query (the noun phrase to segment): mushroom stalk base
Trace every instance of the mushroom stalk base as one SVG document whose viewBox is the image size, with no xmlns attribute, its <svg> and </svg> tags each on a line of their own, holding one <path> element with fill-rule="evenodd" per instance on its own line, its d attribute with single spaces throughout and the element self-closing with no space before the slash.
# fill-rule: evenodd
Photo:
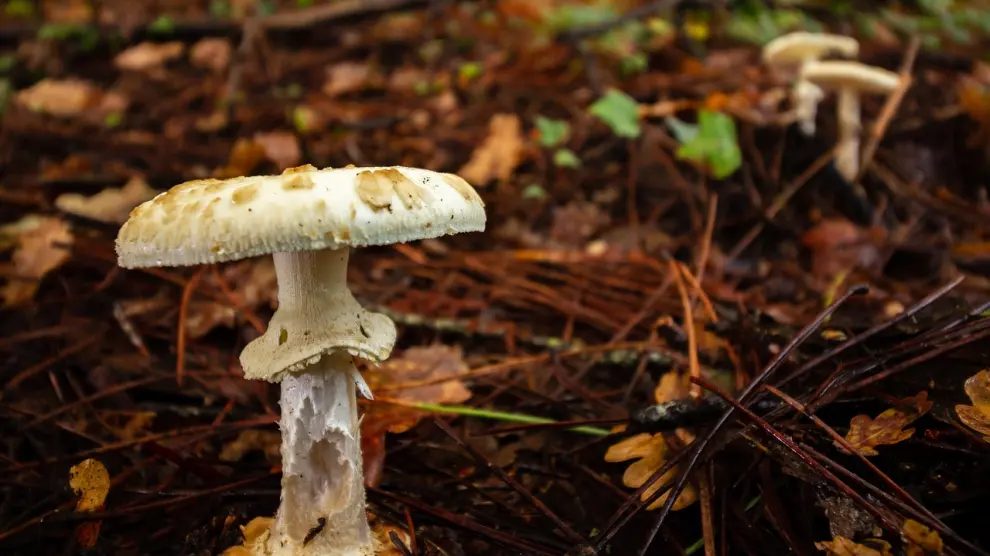
<svg viewBox="0 0 990 556">
<path fill-rule="evenodd" d="M 271 533 L 266 543 L 265 553 L 274 556 L 370 556 L 376 552 L 367 520 L 355 385 L 351 377 L 355 369 L 350 355 L 338 352 L 326 355 L 303 373 L 287 375 L 281 382 L 281 450 L 283 471 L 281 501 Z"/>
</svg>

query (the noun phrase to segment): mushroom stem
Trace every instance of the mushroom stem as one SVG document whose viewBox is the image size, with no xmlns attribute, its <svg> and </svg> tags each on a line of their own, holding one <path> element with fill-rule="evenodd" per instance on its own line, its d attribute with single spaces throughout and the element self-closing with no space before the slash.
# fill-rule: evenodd
<svg viewBox="0 0 990 556">
<path fill-rule="evenodd" d="M 837 108 L 838 116 L 838 131 L 839 139 L 836 146 L 835 165 L 838 172 L 848 181 L 853 181 L 859 170 L 860 141 L 861 129 L 861 109 L 859 91 L 852 88 L 844 88 L 839 91 Z"/>
<path fill-rule="evenodd" d="M 281 383 L 282 481 L 281 501 L 268 545 L 271 555 L 365 556 L 374 554 L 370 529 L 367 521 L 355 384 L 349 375 L 354 368 L 350 354 L 337 352 L 328 355 L 302 373 L 287 375 Z"/>
<path fill-rule="evenodd" d="M 281 381 L 282 488 L 281 501 L 267 545 L 266 554 L 282 556 L 364 556 L 374 554 L 371 535 L 366 515 L 359 424 L 354 376 L 359 376 L 351 355 L 341 350 L 326 353 L 302 368 L 286 374 Z M 346 278 L 349 249 L 273 254 L 279 286 L 279 313 L 297 323 L 319 324 L 334 315 L 350 315 L 363 311 L 347 287 Z M 285 343 L 290 335 L 306 334 L 297 328 L 281 328 L 278 343 Z"/>
</svg>

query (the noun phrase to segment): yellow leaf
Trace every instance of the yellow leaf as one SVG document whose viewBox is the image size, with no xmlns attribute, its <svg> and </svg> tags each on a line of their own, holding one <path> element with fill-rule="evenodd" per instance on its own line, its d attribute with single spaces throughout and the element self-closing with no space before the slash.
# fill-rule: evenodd
<svg viewBox="0 0 990 556">
<path fill-rule="evenodd" d="M 623 484 L 630 488 L 638 488 L 647 482 L 652 475 L 665 464 L 668 445 L 662 434 L 643 433 L 623 440 L 610 447 L 605 456 L 607 462 L 620 462 L 636 459 L 626 470 L 623 476 Z M 679 472 L 677 465 L 666 473 L 641 495 L 641 500 L 645 501 L 661 488 L 676 480 Z M 674 503 L 672 509 L 676 511 L 690 506 L 698 497 L 693 485 L 688 484 Z M 654 510 L 661 508 L 666 502 L 670 492 L 667 492 L 651 504 L 647 509 Z"/>
<path fill-rule="evenodd" d="M 178 41 L 162 43 L 144 42 L 129 48 L 118 54 L 114 60 L 114 65 L 119 69 L 131 71 L 144 71 L 158 69 L 168 62 L 183 56 L 185 45 Z"/>
<path fill-rule="evenodd" d="M 927 392 L 922 391 L 915 396 L 903 399 L 899 407 L 889 409 L 880 414 L 875 420 L 866 415 L 857 415 L 850 421 L 850 428 L 845 439 L 861 454 L 867 456 L 877 455 L 876 447 L 880 445 L 890 445 L 899 443 L 911 437 L 914 433 L 915 429 L 903 429 L 928 411 L 933 404 L 927 400 Z"/>
<path fill-rule="evenodd" d="M 230 462 L 240 461 L 249 451 L 262 451 L 270 463 L 276 463 L 280 461 L 281 436 L 280 432 L 250 429 L 240 432 L 236 439 L 224 445 L 218 457 L 221 461 Z"/>
<path fill-rule="evenodd" d="M 494 114 L 489 123 L 489 134 L 482 144 L 475 149 L 468 163 L 459 170 L 458 174 L 466 180 L 478 186 L 484 186 L 490 181 L 497 179 L 501 181 L 507 181 L 522 160 L 524 140 L 519 119 L 515 114 Z"/>
<path fill-rule="evenodd" d="M 223 552 L 222 556 L 253 556 L 258 553 L 253 549 L 254 545 L 265 542 L 275 519 L 268 517 L 258 517 L 253 519 L 245 525 L 241 526 L 243 541 L 241 545 L 230 547 Z"/>
<path fill-rule="evenodd" d="M 94 459 L 87 459 L 72 467 L 69 474 L 69 485 L 79 497 L 76 506 L 76 511 L 82 513 L 89 513 L 102 510 L 110 487 L 110 479 L 108 471 L 102 463 Z M 86 548 L 93 548 L 98 538 L 101 522 L 98 520 L 81 523 L 76 529 L 76 536 L 79 546 Z"/>
<path fill-rule="evenodd" d="M 965 391 L 973 403 L 973 406 L 957 405 L 955 409 L 961 420 L 966 426 L 984 435 L 984 440 L 990 443 L 990 371 L 984 370 L 969 378 L 964 385 Z"/>
<path fill-rule="evenodd" d="M 121 224 L 126 221 L 131 210 L 139 204 L 154 197 L 158 192 L 149 187 L 145 180 L 139 177 L 134 177 L 122 188 L 109 188 L 89 197 L 74 193 L 68 193 L 58 196 L 55 201 L 56 207 L 65 212 L 93 219 L 101 222 Z"/>
<path fill-rule="evenodd" d="M 864 541 L 874 546 L 873 547 L 857 543 L 850 539 L 838 536 L 829 542 L 819 542 L 815 544 L 818 549 L 826 552 L 828 556 L 892 556 L 890 543 L 877 539 L 871 539 Z"/>
<path fill-rule="evenodd" d="M 938 533 L 930 529 L 924 525 L 914 520 L 909 519 L 904 522 L 904 539 L 907 544 L 907 548 L 906 552 L 907 556 L 922 556 L 939 555 L 943 554 L 943 542 Z"/>
<path fill-rule="evenodd" d="M 686 398 L 689 393 L 691 383 L 689 374 L 671 370 L 660 378 L 654 392 L 655 401 L 659 404 Z"/>
</svg>

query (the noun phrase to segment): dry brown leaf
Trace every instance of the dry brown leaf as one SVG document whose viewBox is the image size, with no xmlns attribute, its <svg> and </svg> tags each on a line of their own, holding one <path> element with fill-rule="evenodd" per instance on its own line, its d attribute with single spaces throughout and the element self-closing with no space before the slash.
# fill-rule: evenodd
<svg viewBox="0 0 990 556">
<path fill-rule="evenodd" d="M 41 112 L 58 116 L 74 116 L 98 103 L 101 95 L 100 90 L 90 82 L 78 79 L 67 79 L 61 80 L 45 78 L 28 88 L 18 91 L 15 97 L 16 102 L 32 111 Z"/>
<path fill-rule="evenodd" d="M 132 440 L 144 434 L 155 418 L 157 416 L 155 412 L 147 411 L 142 411 L 131 415 L 129 417 L 125 423 L 117 432 L 118 436 L 123 440 L 128 441 Z"/>
<path fill-rule="evenodd" d="M 358 62 L 342 62 L 326 68 L 326 77 L 321 91 L 329 97 L 334 97 L 363 90 L 372 85 L 376 81 L 381 81 L 380 77 L 375 75 L 373 68 L 368 63 Z"/>
<path fill-rule="evenodd" d="M 470 160 L 458 173 L 461 177 L 477 186 L 483 186 L 492 180 L 507 181 L 522 160 L 524 141 L 519 118 L 514 114 L 494 114 L 490 120 L 488 136 L 474 151 Z"/>
<path fill-rule="evenodd" d="M 125 50 L 115 57 L 114 64 L 119 69 L 130 71 L 145 71 L 159 69 L 168 62 L 182 57 L 186 46 L 180 41 L 172 41 L 163 43 L 143 42 Z"/>
<path fill-rule="evenodd" d="M 470 367 L 464 362 L 462 348 L 454 346 L 433 345 L 425 347 L 414 347 L 407 350 L 399 357 L 387 360 L 377 368 L 366 371 L 363 375 L 374 393 L 376 388 L 385 384 L 393 385 L 411 382 L 454 376 L 468 371 Z M 388 392 L 390 398 L 412 402 L 422 402 L 438 404 L 451 404 L 462 403 L 471 397 L 471 391 L 460 380 L 449 380 L 441 383 L 392 391 Z M 411 429 L 423 416 L 422 412 L 389 406 L 385 411 L 387 417 L 376 415 L 365 416 L 366 422 L 370 417 L 375 420 L 388 419 L 387 431 L 394 433 L 400 433 Z"/>
<path fill-rule="evenodd" d="M 863 455 L 868 456 L 879 455 L 875 448 L 880 445 L 892 445 L 911 438 L 916 429 L 903 429 L 926 413 L 932 406 L 932 402 L 928 401 L 926 392 L 922 391 L 915 396 L 902 399 L 898 407 L 890 408 L 879 415 L 875 420 L 866 415 L 857 415 L 850 421 L 850 429 L 845 438 L 853 448 Z"/>
<path fill-rule="evenodd" d="M 63 244 L 71 246 L 73 239 L 69 225 L 60 219 L 52 217 L 40 217 L 29 215 L 20 222 L 0 228 L 0 237 L 7 237 L 4 243 L 14 241 L 18 246 L 12 257 L 15 276 L 9 280 L 0 291 L 5 306 L 9 307 L 30 301 L 37 289 L 39 282 L 46 274 L 62 265 L 70 257 L 69 248 L 55 244 Z M 11 233 L 17 234 L 11 239 Z"/>
<path fill-rule="evenodd" d="M 804 234 L 801 239 L 802 243 L 812 251 L 812 271 L 816 277 L 826 279 L 855 268 L 868 268 L 877 262 L 880 258 L 878 247 L 882 239 L 882 231 L 872 230 L 860 227 L 850 221 L 839 218 L 823 220 Z"/>
<path fill-rule="evenodd" d="M 110 488 L 110 477 L 106 468 L 100 461 L 93 459 L 87 459 L 70 468 L 69 479 L 69 485 L 79 498 L 76 504 L 76 512 L 83 513 L 90 513 L 102 510 Z M 93 548 L 98 538 L 101 523 L 99 520 L 84 522 L 76 528 L 76 535 L 79 546 L 86 548 Z"/>
<path fill-rule="evenodd" d="M 907 545 L 906 550 L 907 556 L 923 556 L 942 555 L 944 549 L 943 542 L 938 533 L 932 530 L 920 523 L 911 519 L 907 519 L 904 524 L 903 533 L 904 539 Z"/>
<path fill-rule="evenodd" d="M 967 379 L 964 385 L 965 391 L 973 403 L 973 406 L 957 405 L 955 408 L 960 420 L 968 427 L 984 435 L 984 440 L 990 443 L 990 370 L 983 370 Z"/>
<path fill-rule="evenodd" d="M 190 53 L 190 60 L 193 66 L 208 69 L 216 73 L 220 73 L 226 70 L 230 63 L 232 55 L 232 48 L 230 43 L 227 39 L 217 38 L 206 38 L 199 41 L 192 46 Z"/>
<path fill-rule="evenodd" d="M 664 465 L 668 449 L 668 445 L 662 434 L 642 433 L 623 440 L 609 447 L 604 459 L 608 462 L 621 462 L 636 459 L 626 470 L 623 475 L 623 484 L 630 488 L 638 488 L 645 484 L 652 475 Z M 645 501 L 662 487 L 676 480 L 679 473 L 678 465 L 666 473 L 641 495 L 641 500 Z M 672 509 L 676 511 L 690 506 L 698 497 L 693 485 L 688 484 L 674 503 Z M 647 508 L 654 511 L 663 506 L 669 496 L 669 490 Z M 686 443 L 691 440 L 690 434 L 679 430 L 678 434 Z"/>
<path fill-rule="evenodd" d="M 597 204 L 579 200 L 572 200 L 565 205 L 554 208 L 552 222 L 549 237 L 556 245 L 574 248 L 582 248 L 593 235 L 610 223 L 611 219 L 608 213 L 602 210 Z"/>
<path fill-rule="evenodd" d="M 196 339 L 203 337 L 220 325 L 229 328 L 234 326 L 237 313 L 235 309 L 227 305 L 211 301 L 192 301 L 189 305 L 185 328 L 189 338 Z"/>
<path fill-rule="evenodd" d="M 224 445 L 218 457 L 221 461 L 230 462 L 240 461 L 248 453 L 252 451 L 259 451 L 263 452 L 268 462 L 277 465 L 280 461 L 281 434 L 276 431 L 249 429 L 241 431 L 234 440 Z"/>
<path fill-rule="evenodd" d="M 889 543 L 879 539 L 870 539 L 866 541 L 871 546 L 857 543 L 850 539 L 840 536 L 836 536 L 832 541 L 815 543 L 816 548 L 826 552 L 828 556 L 892 556 L 891 547 Z"/>
<path fill-rule="evenodd" d="M 227 165 L 218 169 L 215 173 L 215 177 L 219 179 L 226 179 L 248 175 L 265 159 L 266 153 L 265 148 L 260 144 L 252 140 L 241 138 L 236 141 L 232 148 Z"/>
<path fill-rule="evenodd" d="M 241 527 L 243 541 L 241 545 L 233 546 L 227 549 L 223 552 L 222 556 L 253 556 L 259 552 L 254 550 L 255 545 L 259 545 L 265 541 L 274 523 L 274 518 L 268 517 L 258 517 L 253 519 Z"/>
<path fill-rule="evenodd" d="M 56 198 L 55 203 L 56 207 L 66 212 L 104 222 L 110 223 L 123 224 L 127 219 L 131 210 L 139 204 L 154 197 L 158 192 L 150 188 L 143 178 L 135 176 L 129 180 L 123 188 L 108 188 L 103 190 L 95 195 L 88 197 L 74 193 L 62 194 Z"/>
<path fill-rule="evenodd" d="M 302 158 L 302 154 L 297 137 L 293 133 L 286 131 L 273 131 L 264 133 L 256 133 L 253 140 L 262 147 L 266 157 L 277 165 L 280 170 L 292 167 L 298 166 Z"/>
</svg>

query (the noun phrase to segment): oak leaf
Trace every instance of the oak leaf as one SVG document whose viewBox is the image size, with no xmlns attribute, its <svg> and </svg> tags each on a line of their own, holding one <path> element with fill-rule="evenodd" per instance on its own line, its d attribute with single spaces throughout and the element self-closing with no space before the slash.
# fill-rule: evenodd
<svg viewBox="0 0 990 556">
<path fill-rule="evenodd" d="M 984 435 L 984 440 L 990 443 L 990 370 L 984 370 L 967 379 L 964 386 L 965 391 L 974 405 L 957 405 L 955 409 L 961 421 L 968 427 Z"/>
<path fill-rule="evenodd" d="M 507 181 L 522 160 L 524 145 L 524 139 L 519 118 L 514 114 L 494 114 L 490 120 L 488 136 L 474 151 L 469 162 L 459 170 L 458 174 L 466 180 L 480 187 L 493 180 Z"/>
<path fill-rule="evenodd" d="M 891 408 L 880 414 L 877 418 L 873 419 L 866 415 L 857 415 L 850 421 L 850 429 L 845 437 L 848 443 L 861 454 L 867 456 L 879 455 L 875 448 L 880 445 L 892 445 L 911 438 L 916 429 L 903 429 L 908 425 L 915 421 L 931 409 L 933 403 L 927 400 L 927 392 L 922 391 L 915 396 L 903 399 L 898 407 Z"/>
<path fill-rule="evenodd" d="M 654 473 L 665 464 L 669 446 L 662 434 L 641 433 L 614 444 L 607 451 L 604 459 L 608 462 L 621 462 L 636 459 L 623 473 L 623 484 L 630 488 L 638 488 L 645 484 Z M 641 495 L 641 500 L 646 500 L 663 487 L 677 479 L 679 471 L 676 465 L 663 475 Z M 693 485 L 688 484 L 678 497 L 672 508 L 676 511 L 690 506 L 698 497 Z M 669 496 L 669 491 L 661 496 L 648 507 L 649 511 L 663 507 Z M 683 436 L 686 441 L 691 441 L 690 434 L 679 430 L 679 436 Z"/>
</svg>

